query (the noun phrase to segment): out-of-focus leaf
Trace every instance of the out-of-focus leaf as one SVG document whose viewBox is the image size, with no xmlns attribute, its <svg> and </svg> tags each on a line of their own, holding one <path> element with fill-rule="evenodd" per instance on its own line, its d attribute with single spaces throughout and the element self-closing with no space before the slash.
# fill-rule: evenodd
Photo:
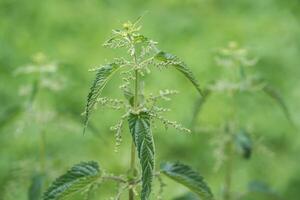
<svg viewBox="0 0 300 200">
<path fill-rule="evenodd" d="M 283 195 L 286 199 L 294 199 L 299 196 L 300 181 L 300 177 L 299 172 L 298 170 L 293 176 L 293 178 L 291 178 L 291 179 L 286 185 L 284 190 Z"/>
<path fill-rule="evenodd" d="M 278 91 L 274 88 L 269 85 L 266 85 L 263 89 L 264 92 L 269 96 L 276 101 L 283 111 L 287 119 L 293 124 L 293 123 L 288 107 L 287 107 L 285 102 L 284 100 Z"/>
<path fill-rule="evenodd" d="M 101 172 L 97 163 L 93 161 L 89 161 L 91 162 L 83 162 L 79 164 L 75 165 L 63 175 L 56 179 L 44 194 L 43 196 L 43 200 L 52 200 L 65 199 L 79 192 L 82 192 L 89 189 L 101 176 Z"/>
<path fill-rule="evenodd" d="M 161 170 L 165 175 L 179 183 L 185 186 L 198 195 L 201 199 L 206 200 L 213 200 L 214 198 L 212 193 L 210 189 L 204 180 L 205 179 L 201 176 L 195 171 L 188 166 L 187 165 L 178 162 L 174 163 L 165 163 L 161 165 Z"/>
<path fill-rule="evenodd" d="M 23 109 L 23 107 L 19 105 L 15 105 L 15 106 L 10 107 L 4 111 L 5 112 L 0 115 L 0 129 L 7 125 L 8 124 L 14 122 L 15 119 L 22 113 Z"/>
<path fill-rule="evenodd" d="M 42 192 L 44 181 L 44 175 L 40 174 L 37 174 L 32 177 L 31 184 L 28 191 L 28 200 L 40 200 L 40 199 Z"/>
<path fill-rule="evenodd" d="M 200 86 L 198 82 L 192 72 L 186 65 L 186 64 L 178 59 L 175 55 L 161 51 L 160 52 L 156 54 L 154 58 L 163 63 L 172 65 L 179 71 L 187 78 L 188 78 L 195 87 L 200 94 L 201 95 L 203 95 L 202 90 L 201 92 Z"/>
<path fill-rule="evenodd" d="M 187 193 L 181 196 L 175 198 L 172 200 L 200 200 L 198 196 L 193 193 L 189 192 L 190 193 Z"/>
<path fill-rule="evenodd" d="M 203 91 L 203 95 L 199 98 L 196 100 L 193 113 L 191 123 L 191 129 L 193 130 L 195 128 L 197 119 L 203 105 L 207 100 L 211 93 L 211 91 L 207 89 Z"/>
<path fill-rule="evenodd" d="M 248 184 L 248 195 L 245 196 L 248 197 L 244 199 L 246 199 L 248 198 L 252 200 L 252 199 L 255 200 L 263 199 L 264 200 L 279 200 L 281 199 L 279 195 L 272 189 L 271 189 L 269 185 L 264 182 L 258 181 L 253 181 Z"/>
<path fill-rule="evenodd" d="M 32 87 L 30 95 L 28 101 L 28 107 L 30 108 L 33 104 L 37 96 L 39 89 L 39 82 L 36 80 L 35 80 L 32 85 Z"/>
<path fill-rule="evenodd" d="M 150 123 L 150 117 L 148 112 L 143 111 L 138 114 L 131 113 L 128 120 L 129 122 L 129 126 L 136 148 L 138 152 L 138 156 L 140 160 L 140 164 L 142 169 L 142 185 L 141 200 L 148 200 L 151 192 L 155 161 L 154 160 L 155 153 L 154 148 L 154 143 Z"/>
<path fill-rule="evenodd" d="M 90 113 L 97 102 L 97 98 L 101 95 L 102 91 L 106 85 L 107 83 L 118 69 L 120 69 L 118 64 L 113 63 L 112 64 L 108 64 L 103 66 L 97 70 L 96 77 L 90 89 L 90 91 L 87 98 L 87 102 L 85 112 L 85 122 L 84 120 L 85 127 L 85 129 L 88 123 Z"/>
<path fill-rule="evenodd" d="M 253 147 L 252 141 L 250 136 L 245 130 L 241 129 L 235 136 L 235 140 L 238 151 L 240 151 L 243 157 L 243 158 L 248 159 L 250 158 L 252 153 Z"/>
</svg>

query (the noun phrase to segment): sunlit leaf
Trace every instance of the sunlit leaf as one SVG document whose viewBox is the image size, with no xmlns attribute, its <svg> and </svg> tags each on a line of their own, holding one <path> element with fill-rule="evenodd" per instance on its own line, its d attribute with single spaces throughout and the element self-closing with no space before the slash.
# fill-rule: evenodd
<svg viewBox="0 0 300 200">
<path fill-rule="evenodd" d="M 56 179 L 44 194 L 43 199 L 44 200 L 51 200 L 66 199 L 70 197 L 70 196 L 80 192 L 83 192 L 87 190 L 101 177 L 101 173 L 98 164 L 95 162 L 92 161 L 88 162 L 83 162 L 79 164 L 75 165 L 63 175 Z"/>
<path fill-rule="evenodd" d="M 155 162 L 154 159 L 154 143 L 150 123 L 150 115 L 146 112 L 141 112 L 138 114 L 131 113 L 129 117 L 129 126 L 136 148 L 138 152 L 138 156 L 140 160 L 140 164 L 142 169 L 142 185 L 141 200 L 148 200 L 151 192 L 154 167 Z"/>
<path fill-rule="evenodd" d="M 117 65 L 113 63 L 114 64 L 111 64 L 105 65 L 97 70 L 96 76 L 92 85 L 90 89 L 90 91 L 87 98 L 87 102 L 85 112 L 85 123 L 84 121 L 85 127 L 86 127 L 88 123 L 90 113 L 94 107 L 97 102 L 97 98 L 101 95 L 102 91 L 115 72 L 119 69 L 119 65 Z"/>
<path fill-rule="evenodd" d="M 155 55 L 155 59 L 166 64 L 168 64 L 172 65 L 179 71 L 187 78 L 188 78 L 195 87 L 200 94 L 202 95 L 202 90 L 201 92 L 200 86 L 198 82 L 194 76 L 191 70 L 187 67 L 185 63 L 179 60 L 175 55 L 161 51 Z"/>
<path fill-rule="evenodd" d="M 204 200 L 214 200 L 213 195 L 210 189 L 204 180 L 205 179 L 187 165 L 177 162 L 175 163 L 165 163 L 161 165 L 161 170 L 165 175 L 179 183 L 185 186 L 195 193 L 201 198 Z"/>
</svg>

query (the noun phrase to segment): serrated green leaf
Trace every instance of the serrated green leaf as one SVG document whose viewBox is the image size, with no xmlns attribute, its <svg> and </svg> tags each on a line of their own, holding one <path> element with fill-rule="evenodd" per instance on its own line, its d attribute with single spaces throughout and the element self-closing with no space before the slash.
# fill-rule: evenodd
<svg viewBox="0 0 300 200">
<path fill-rule="evenodd" d="M 263 89 L 264 92 L 269 96 L 276 101 L 283 111 L 286 117 L 289 121 L 290 122 L 293 124 L 289 110 L 284 100 L 277 90 L 269 85 L 266 85 Z"/>
<path fill-rule="evenodd" d="M 205 179 L 201 176 L 195 171 L 188 166 L 187 165 L 177 162 L 175 163 L 166 163 L 161 165 L 161 170 L 165 175 L 179 183 L 185 186 L 195 193 L 201 198 L 205 200 L 214 200 L 213 195 L 210 189 L 204 180 Z"/>
<path fill-rule="evenodd" d="M 115 72 L 119 69 L 120 66 L 114 63 L 110 64 L 105 65 L 97 70 L 95 79 L 90 89 L 90 91 L 87 98 L 87 102 L 85 112 L 85 122 L 84 120 L 85 127 L 87 126 L 89 118 L 90 113 L 97 102 L 97 97 L 98 99 L 102 92 L 102 91 Z"/>
<path fill-rule="evenodd" d="M 175 55 L 161 51 L 160 52 L 156 54 L 154 58 L 162 62 L 168 63 L 172 65 L 179 71 L 187 78 L 188 78 L 195 87 L 200 94 L 201 95 L 203 95 L 202 90 L 201 92 L 200 86 L 198 82 L 194 76 L 191 70 L 187 67 L 185 63 L 179 60 Z"/>
<path fill-rule="evenodd" d="M 32 177 L 32 179 L 31 184 L 28 191 L 28 200 L 39 200 L 41 196 L 42 192 L 42 190 L 44 182 L 44 175 L 41 174 L 37 174 Z"/>
<path fill-rule="evenodd" d="M 235 141 L 238 149 L 241 153 L 242 155 L 245 159 L 249 159 L 251 157 L 253 146 L 252 141 L 250 136 L 246 131 L 242 129 L 235 135 Z"/>
<path fill-rule="evenodd" d="M 89 162 L 83 162 L 79 164 L 75 165 L 63 175 L 56 179 L 44 194 L 43 196 L 43 200 L 59 200 L 66 199 L 72 195 L 76 194 L 76 193 L 85 191 L 86 190 L 92 185 L 101 177 L 101 173 L 98 164 L 95 162 L 91 161 Z"/>
<path fill-rule="evenodd" d="M 195 193 L 189 192 L 185 194 L 184 194 L 181 196 L 175 198 L 172 200 L 201 200 L 196 196 L 198 195 L 193 194 Z"/>
<path fill-rule="evenodd" d="M 142 170 L 142 185 L 141 200 L 148 200 L 151 192 L 153 175 L 154 171 L 154 165 L 155 163 L 154 158 L 155 152 L 154 147 L 154 143 L 150 123 L 150 117 L 148 112 L 141 112 L 138 114 L 131 113 L 128 118 L 130 131 L 132 135 L 138 154 L 139 159 Z"/>
</svg>

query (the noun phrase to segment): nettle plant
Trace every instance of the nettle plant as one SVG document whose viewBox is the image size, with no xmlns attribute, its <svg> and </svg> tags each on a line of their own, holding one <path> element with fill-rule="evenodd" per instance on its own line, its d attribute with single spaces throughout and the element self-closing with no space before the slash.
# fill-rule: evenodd
<svg viewBox="0 0 300 200">
<path fill-rule="evenodd" d="M 223 78 L 214 81 L 205 88 L 204 94 L 196 103 L 195 109 L 192 121 L 192 129 L 196 132 L 206 132 L 215 134 L 213 141 L 215 148 L 214 152 L 216 159 L 215 171 L 217 171 L 222 167 L 224 167 L 225 176 L 222 194 L 222 199 L 226 200 L 239 199 L 247 199 L 253 193 L 264 193 L 273 196 L 272 198 L 278 199 L 274 192 L 269 192 L 271 191 L 264 183 L 255 181 L 249 183 L 248 191 L 238 194 L 232 191 L 232 185 L 235 168 L 234 161 L 238 155 L 245 159 L 250 159 L 254 148 L 261 152 L 268 154 L 273 154 L 266 147 L 261 144 L 262 137 L 258 138 L 251 132 L 255 131 L 247 123 L 243 123 L 238 113 L 245 108 L 245 104 L 239 106 L 239 97 L 245 94 L 250 94 L 253 96 L 261 92 L 267 95 L 276 101 L 283 111 L 288 120 L 292 122 L 288 109 L 281 95 L 266 81 L 252 70 L 257 62 L 257 58 L 251 58 L 247 49 L 241 47 L 235 42 L 230 42 L 227 47 L 218 50 L 215 58 L 217 65 L 222 67 L 222 72 Z M 227 106 L 229 110 L 222 124 L 218 127 L 205 127 L 202 123 L 201 127 L 197 127 L 197 119 L 201 110 L 208 98 L 213 95 L 220 95 L 226 98 L 229 102 Z"/>
<path fill-rule="evenodd" d="M 134 23 L 130 22 L 124 23 L 122 29 L 114 30 L 111 38 L 104 43 L 105 47 L 116 49 L 120 48 L 125 49 L 127 53 L 127 57 L 116 58 L 110 63 L 92 70 L 96 72 L 96 76 L 88 94 L 87 103 L 85 111 L 85 127 L 87 127 L 90 116 L 97 105 L 104 106 L 118 110 L 123 109 L 124 113 L 116 124 L 111 129 L 115 131 L 116 145 L 119 146 L 122 140 L 122 129 L 127 120 L 132 140 L 130 160 L 130 168 L 127 175 L 116 176 L 104 172 L 95 161 L 83 162 L 72 167 L 68 172 L 57 179 L 44 194 L 44 200 L 63 199 L 81 191 L 88 200 L 94 188 L 108 180 L 116 181 L 118 184 L 118 193 L 113 199 L 119 200 L 124 191 L 128 190 L 129 194 L 127 199 L 132 200 L 139 196 L 141 200 L 145 200 L 150 199 L 153 179 L 156 178 L 161 182 L 160 194 L 155 198 L 162 199 L 161 195 L 164 184 L 161 181 L 161 174 L 163 174 L 187 187 L 200 197 L 207 200 L 214 199 L 211 191 L 201 176 L 195 171 L 188 166 L 178 162 L 174 163 L 168 162 L 161 165 L 160 170 L 155 171 L 155 147 L 151 128 L 153 123 L 160 121 L 167 127 L 172 127 L 178 130 L 190 133 L 190 130 L 175 121 L 171 121 L 163 117 L 163 113 L 170 110 L 159 105 L 160 100 L 169 100 L 171 96 L 178 93 L 176 90 L 161 90 L 156 94 L 145 94 L 144 89 L 144 77 L 150 73 L 153 69 L 163 70 L 169 68 L 174 68 L 183 74 L 195 87 L 201 95 L 201 91 L 199 85 L 192 73 L 185 63 L 175 56 L 158 49 L 157 43 L 140 33 L 139 18 Z M 122 83 L 119 88 L 124 95 L 124 99 L 114 99 L 107 97 L 102 97 L 102 92 L 109 81 L 118 72 L 122 79 Z M 137 169 L 136 156 L 139 160 L 139 166 Z M 140 192 L 137 192 L 139 187 L 141 187 Z"/>
<path fill-rule="evenodd" d="M 15 178 L 9 179 L 8 183 L 4 184 L 4 190 L 9 192 L 4 192 L 4 199 L 14 199 L 19 198 L 18 193 L 10 192 L 15 190 L 20 181 L 31 179 L 31 180 L 28 190 L 28 200 L 35 200 L 40 199 L 47 177 L 48 170 L 47 169 L 46 143 L 47 125 L 55 122 L 56 111 L 51 108 L 48 103 L 44 102 L 40 97 L 44 94 L 53 94 L 63 89 L 64 82 L 58 73 L 58 64 L 54 61 L 50 61 L 44 53 L 37 53 L 32 56 L 32 62 L 27 65 L 18 67 L 13 73 L 14 76 L 23 80 L 21 87 L 19 89 L 19 94 L 21 101 L 17 104 L 10 107 L 5 113 L 5 120 L 0 120 L 1 126 L 8 126 L 12 124 L 15 130 L 14 134 L 18 137 L 20 134 L 24 134 L 28 132 L 32 134 L 33 129 L 37 134 L 37 138 L 38 144 L 36 148 L 36 151 L 38 155 L 37 162 L 33 162 L 27 158 L 16 163 L 16 168 L 20 168 L 19 173 L 12 169 L 9 173 Z"/>
</svg>

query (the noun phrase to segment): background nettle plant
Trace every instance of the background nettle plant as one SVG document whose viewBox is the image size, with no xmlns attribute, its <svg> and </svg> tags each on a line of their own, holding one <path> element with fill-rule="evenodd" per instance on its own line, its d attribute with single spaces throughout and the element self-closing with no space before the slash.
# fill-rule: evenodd
<svg viewBox="0 0 300 200">
<path fill-rule="evenodd" d="M 239 115 L 241 111 L 243 111 L 247 105 L 239 103 L 239 98 L 244 95 L 250 94 L 252 99 L 257 94 L 262 92 L 272 98 L 280 106 L 289 122 L 292 123 L 289 111 L 283 99 L 276 89 L 274 88 L 255 71 L 255 66 L 257 62 L 257 58 L 251 58 L 247 49 L 241 47 L 235 42 L 229 42 L 228 46 L 217 50 L 215 58 L 216 64 L 222 68 L 222 77 L 213 81 L 208 85 L 204 91 L 204 95 L 197 101 L 192 122 L 192 128 L 197 132 L 207 132 L 215 134 L 212 142 L 215 147 L 214 153 L 216 158 L 215 170 L 217 171 L 223 166 L 225 175 L 222 194 L 222 199 L 226 200 L 239 199 L 246 199 L 250 197 L 246 195 L 252 195 L 258 191 L 253 189 L 253 186 L 259 189 L 259 193 L 263 193 L 267 196 L 276 199 L 280 199 L 275 193 L 271 193 L 270 190 L 264 183 L 255 181 L 249 183 L 249 190 L 243 193 L 233 191 L 232 186 L 234 181 L 233 176 L 236 168 L 235 164 L 236 156 L 240 154 L 243 159 L 250 159 L 254 148 L 260 152 L 267 153 L 267 155 L 273 155 L 266 147 L 261 144 L 262 136 L 255 137 L 254 130 L 249 125 L 250 121 L 244 122 Z M 197 125 L 197 119 L 202 108 L 207 99 L 213 95 L 219 95 L 229 102 L 227 106 L 229 110 L 225 115 L 222 124 L 218 127 L 206 127 Z"/>
<path fill-rule="evenodd" d="M 96 76 L 88 94 L 85 112 L 85 125 L 84 132 L 88 124 L 91 114 L 97 105 L 119 110 L 124 110 L 124 113 L 116 124 L 110 128 L 115 131 L 116 143 L 116 147 L 120 145 L 122 138 L 123 127 L 127 120 L 132 139 L 130 169 L 127 176 L 115 176 L 108 174 L 101 170 L 96 162 L 83 162 L 71 168 L 67 173 L 56 180 L 44 194 L 44 200 L 57 199 L 63 199 L 75 193 L 81 192 L 85 193 L 87 198 L 92 190 L 98 185 L 107 180 L 112 180 L 119 183 L 119 192 L 114 199 L 120 199 L 121 195 L 125 190 L 129 190 L 129 200 L 133 200 L 138 194 L 141 200 L 146 200 L 150 198 L 153 179 L 157 177 L 160 181 L 160 171 L 155 172 L 155 147 L 152 132 L 152 124 L 156 121 L 160 121 L 165 127 L 171 127 L 189 133 L 191 131 L 175 121 L 171 121 L 163 116 L 169 109 L 160 106 L 159 101 L 170 101 L 170 97 L 178 93 L 177 91 L 165 89 L 153 94 L 146 94 L 144 91 L 144 77 L 149 74 L 152 70 L 157 69 L 161 70 L 172 68 L 182 73 L 195 87 L 197 91 L 201 94 L 199 84 L 186 64 L 174 55 L 165 52 L 158 49 L 156 42 L 143 35 L 139 32 L 141 28 L 139 25 L 140 17 L 134 23 L 130 22 L 124 23 L 122 29 L 113 30 L 113 34 L 111 38 L 104 43 L 105 47 L 116 49 L 117 48 L 125 49 L 129 56 L 116 58 L 112 62 L 90 71 L 96 72 Z M 161 165 L 161 172 L 181 184 L 189 188 L 200 197 L 207 200 L 213 199 L 213 195 L 201 176 L 188 166 L 180 163 L 167 163 Z M 102 96 L 102 91 L 110 80 L 118 72 L 122 79 L 122 83 L 119 87 L 124 95 L 124 99 L 116 99 Z M 136 166 L 136 157 L 138 157 L 140 166 L 137 170 Z M 137 194 L 136 189 L 141 184 L 141 191 Z M 160 193 L 157 199 L 161 199 Z"/>
<path fill-rule="evenodd" d="M 40 52 L 35 54 L 31 58 L 31 63 L 20 67 L 13 71 L 13 76 L 18 78 L 25 78 L 26 80 L 19 88 L 18 94 L 22 100 L 22 102 L 11 107 L 7 111 L 10 117 L 1 125 L 5 125 L 11 123 L 14 127 L 14 131 L 12 135 L 15 135 L 16 139 L 25 134 L 29 137 L 37 137 L 30 131 L 34 130 L 38 133 L 37 138 L 38 145 L 35 146 L 35 151 L 38 155 L 34 161 L 27 160 L 23 163 L 17 163 L 16 168 L 23 169 L 18 172 L 18 170 L 12 170 L 8 175 L 13 177 L 7 183 L 3 183 L 6 188 L 2 198 L 8 199 L 10 194 L 6 192 L 17 186 L 13 184 L 13 180 L 19 179 L 22 180 L 30 180 L 29 186 L 27 190 L 27 195 L 29 200 L 36 200 L 41 198 L 42 192 L 49 175 L 48 167 L 49 163 L 47 159 L 47 125 L 54 124 L 58 124 L 53 120 L 60 114 L 52 106 L 44 102 L 41 96 L 43 93 L 49 95 L 57 93 L 63 89 L 65 84 L 64 80 L 59 73 L 59 68 L 57 63 L 49 60 L 45 54 Z"/>
</svg>

